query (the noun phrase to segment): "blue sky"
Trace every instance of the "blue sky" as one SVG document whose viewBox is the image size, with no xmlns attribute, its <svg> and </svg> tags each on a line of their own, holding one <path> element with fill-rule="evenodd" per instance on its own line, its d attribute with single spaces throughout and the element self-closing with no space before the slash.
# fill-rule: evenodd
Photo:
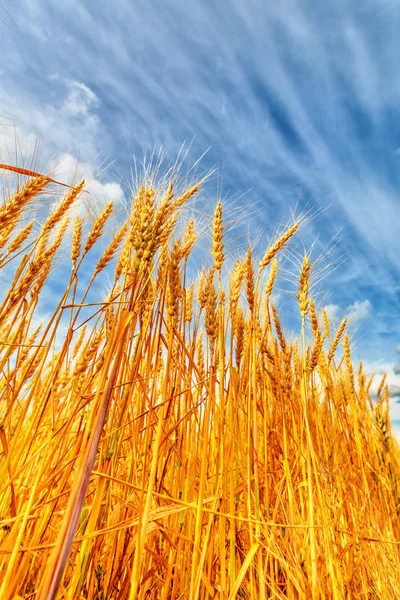
<svg viewBox="0 0 400 600">
<path fill-rule="evenodd" d="M 191 143 L 188 161 L 193 162 L 208 149 L 201 163 L 205 170 L 217 166 L 224 175 L 209 182 L 206 201 L 212 205 L 221 186 L 228 213 L 231 201 L 241 214 L 236 239 L 257 239 L 262 252 L 278 227 L 288 221 L 296 204 L 317 216 L 300 232 L 299 243 L 312 250 L 315 259 L 336 241 L 335 253 L 330 258 L 342 263 L 317 285 L 321 300 L 335 316 L 352 315 L 356 355 L 375 368 L 391 370 L 390 381 L 400 389 L 400 381 L 393 372 L 400 335 L 400 68 L 400 3 L 389 0 L 324 0 L 282 0 L 278 2 L 227 0 L 148 0 L 84 1 L 4 0 L 0 8 L 0 144 L 2 159 L 13 146 L 14 132 L 9 123 L 16 123 L 23 153 L 28 156 L 39 134 L 42 141 L 42 158 L 53 162 L 61 157 L 59 176 L 70 178 L 78 155 L 86 174 L 93 174 L 102 162 L 115 160 L 115 165 L 99 178 L 94 191 L 106 198 L 123 196 L 117 174 L 127 177 L 135 155 L 139 161 L 144 153 L 162 145 L 168 158 L 174 159 L 184 141 Z M 236 248 L 234 237 L 231 245 L 232 257 Z"/>
</svg>

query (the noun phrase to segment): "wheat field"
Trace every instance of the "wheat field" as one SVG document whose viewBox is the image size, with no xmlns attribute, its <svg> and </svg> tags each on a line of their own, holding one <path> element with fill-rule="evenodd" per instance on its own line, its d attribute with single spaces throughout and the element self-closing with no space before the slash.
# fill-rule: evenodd
<svg viewBox="0 0 400 600">
<path fill-rule="evenodd" d="M 223 207 L 219 201 L 209 226 L 209 263 L 200 270 L 192 260 L 198 232 L 196 220 L 185 221 L 184 209 L 201 191 L 203 182 L 145 173 L 132 192 L 127 215 L 112 232 L 108 225 L 115 209 L 109 202 L 90 225 L 76 208 L 85 198 L 85 181 L 64 189 L 48 176 L 14 168 L 0 211 L 0 265 L 6 276 L 2 278 L 0 309 L 0 599 L 192 600 L 275 599 L 347 600 L 361 598 L 392 600 L 400 595 L 400 452 L 391 432 L 388 388 L 383 379 L 376 399 L 370 394 L 371 378 L 351 359 L 350 334 L 345 320 L 335 328 L 324 311 L 318 311 L 311 295 L 312 261 L 305 253 L 293 288 L 300 325 L 296 340 L 286 334 L 273 298 L 283 256 L 295 238 L 302 219 L 279 232 L 257 260 L 251 247 L 229 268 L 225 256 Z M 61 260 L 64 267 L 52 316 L 38 328 L 41 302 L 49 278 L 56 278 Z M 47 202 L 49 192 L 60 199 L 57 204 Z"/>
</svg>

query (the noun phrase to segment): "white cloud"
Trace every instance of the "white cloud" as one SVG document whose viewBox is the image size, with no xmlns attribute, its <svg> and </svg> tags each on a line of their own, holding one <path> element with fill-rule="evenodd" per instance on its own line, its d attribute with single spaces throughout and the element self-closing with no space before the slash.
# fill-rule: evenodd
<svg viewBox="0 0 400 600">
<path fill-rule="evenodd" d="M 356 301 L 352 304 L 348 305 L 344 311 L 336 304 L 329 304 L 324 307 L 329 319 L 332 323 L 336 323 L 339 319 L 341 314 L 346 316 L 348 323 L 352 325 L 353 324 L 368 317 L 371 314 L 372 306 L 371 302 L 367 299 L 362 301 Z"/>
<path fill-rule="evenodd" d="M 93 161 L 103 151 L 101 129 L 102 125 L 97 112 L 100 102 L 95 93 L 84 83 L 80 81 L 61 78 L 54 74 L 49 78 L 51 91 L 42 102 L 28 93 L 21 95 L 17 91 L 7 90 L 5 86 L 0 92 L 0 111 L 3 115 L 3 107 L 8 111 L 0 124 L 0 156 L 8 155 L 11 160 L 16 149 L 19 157 L 24 159 L 25 164 L 29 164 L 33 154 L 37 149 L 38 139 L 42 151 L 39 157 L 42 161 L 48 160 L 50 156 L 58 156 L 67 152 L 77 155 L 83 155 L 86 160 Z"/>
<path fill-rule="evenodd" d="M 363 301 L 357 301 L 352 304 L 348 306 L 346 311 L 347 315 L 348 322 L 352 324 L 358 321 L 366 318 L 370 315 L 372 308 L 371 302 L 368 299 Z"/>
<path fill-rule="evenodd" d="M 115 206 L 119 205 L 122 201 L 124 196 L 122 188 L 118 182 L 108 182 L 102 183 L 96 176 L 96 170 L 92 164 L 78 160 L 70 154 L 66 153 L 50 164 L 52 175 L 55 179 L 69 184 L 78 182 L 85 178 L 87 194 L 81 196 L 82 201 L 74 211 L 82 216 L 88 211 L 93 215 L 97 215 L 109 201 L 113 201 Z"/>
<path fill-rule="evenodd" d="M 394 366 L 394 372 L 395 374 L 400 376 L 400 345 L 397 349 L 397 360 Z"/>
<path fill-rule="evenodd" d="M 68 115 L 75 116 L 80 115 L 87 116 L 93 108 L 97 107 L 100 103 L 99 99 L 96 95 L 88 86 L 81 82 L 72 80 L 66 80 L 65 82 L 68 89 L 69 89 L 69 93 L 62 106 L 62 111 Z"/>
</svg>

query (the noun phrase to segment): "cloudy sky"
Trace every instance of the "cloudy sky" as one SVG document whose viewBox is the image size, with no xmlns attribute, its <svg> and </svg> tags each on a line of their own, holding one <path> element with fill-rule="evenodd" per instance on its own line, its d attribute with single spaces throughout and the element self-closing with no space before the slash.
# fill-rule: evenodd
<svg viewBox="0 0 400 600">
<path fill-rule="evenodd" d="M 231 204 L 239 216 L 237 239 L 257 239 L 262 251 L 278 227 L 290 219 L 291 210 L 310 211 L 312 217 L 299 236 L 301 247 L 313 248 L 312 258 L 325 253 L 326 278 L 318 282 L 319 299 L 338 320 L 347 313 L 352 317 L 356 356 L 377 369 L 389 369 L 392 385 L 399 385 L 394 370 L 400 336 L 400 68 L 400 3 L 393 0 L 282 0 L 273 3 L 262 0 L 119 0 L 113 2 L 72 0 L 4 0 L 0 7 L 0 147 L 2 160 L 12 155 L 16 126 L 22 153 L 28 157 L 40 135 L 43 161 L 59 162 L 58 175 L 66 180 L 72 176 L 78 156 L 85 174 L 91 176 L 105 163 L 116 163 L 98 178 L 96 192 L 104 198 L 122 199 L 123 191 L 118 177 L 128 178 L 133 161 L 161 146 L 172 161 L 185 141 L 190 147 L 188 161 L 193 163 L 207 150 L 201 164 L 203 169 L 218 168 L 220 175 L 209 182 L 205 201 L 212 203 L 219 192 L 224 196 L 227 212 Z"/>
</svg>

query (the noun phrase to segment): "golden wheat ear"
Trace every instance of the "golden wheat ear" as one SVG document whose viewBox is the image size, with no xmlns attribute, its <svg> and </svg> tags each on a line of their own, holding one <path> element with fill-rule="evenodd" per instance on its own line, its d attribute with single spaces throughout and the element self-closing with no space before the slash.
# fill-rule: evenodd
<svg viewBox="0 0 400 600">
<path fill-rule="evenodd" d="M 45 177 L 48 181 L 64 187 L 71 188 L 75 188 L 75 186 L 71 186 L 67 184 L 58 181 L 51 178 L 46 175 L 43 175 L 34 171 L 18 167 L 11 165 L 7 165 L 0 162 L 0 169 L 11 171 L 19 174 L 31 177 Z"/>
</svg>

